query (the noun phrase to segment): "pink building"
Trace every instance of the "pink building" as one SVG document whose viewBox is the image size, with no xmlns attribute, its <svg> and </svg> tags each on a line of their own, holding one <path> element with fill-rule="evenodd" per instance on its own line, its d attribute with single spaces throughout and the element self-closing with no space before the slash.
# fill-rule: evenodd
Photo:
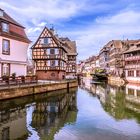
<svg viewBox="0 0 140 140">
<path fill-rule="evenodd" d="M 25 28 L 8 15 L 4 10 L 0 9 L 0 77 L 4 75 L 11 75 L 12 73 L 16 73 L 16 76 L 22 75 L 26 75 L 27 55 L 27 51 L 30 41 L 27 37 L 25 32 L 24 30 Z"/>
<path fill-rule="evenodd" d="M 140 40 L 134 40 L 136 41 L 131 42 L 133 41 L 128 41 L 129 45 L 128 43 L 128 48 L 124 53 L 124 58 L 125 66 L 125 70 L 124 68 L 125 72 L 126 80 L 130 83 L 136 83 L 140 84 Z"/>
</svg>

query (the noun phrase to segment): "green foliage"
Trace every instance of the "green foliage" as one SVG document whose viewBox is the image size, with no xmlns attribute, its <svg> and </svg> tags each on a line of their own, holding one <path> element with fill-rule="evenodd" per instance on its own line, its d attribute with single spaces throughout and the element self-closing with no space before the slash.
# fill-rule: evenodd
<svg viewBox="0 0 140 140">
<path fill-rule="evenodd" d="M 3 81 L 8 82 L 9 80 L 9 76 L 7 75 L 3 75 L 2 78 Z"/>
<path fill-rule="evenodd" d="M 106 73 L 106 70 L 104 69 L 97 69 L 96 68 L 95 73 Z"/>
</svg>

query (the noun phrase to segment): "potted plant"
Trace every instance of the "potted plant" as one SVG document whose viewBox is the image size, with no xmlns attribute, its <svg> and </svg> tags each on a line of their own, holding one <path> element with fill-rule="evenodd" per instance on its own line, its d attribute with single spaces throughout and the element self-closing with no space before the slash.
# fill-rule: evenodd
<svg viewBox="0 0 140 140">
<path fill-rule="evenodd" d="M 9 76 L 7 75 L 3 75 L 2 78 L 2 80 L 6 82 L 7 83 L 9 83 Z"/>
<path fill-rule="evenodd" d="M 23 75 L 22 74 L 21 79 L 22 83 L 25 83 L 25 76 Z"/>
<path fill-rule="evenodd" d="M 13 81 L 14 79 L 15 81 L 16 75 L 16 73 L 12 73 L 12 77 L 11 75 Z"/>
</svg>

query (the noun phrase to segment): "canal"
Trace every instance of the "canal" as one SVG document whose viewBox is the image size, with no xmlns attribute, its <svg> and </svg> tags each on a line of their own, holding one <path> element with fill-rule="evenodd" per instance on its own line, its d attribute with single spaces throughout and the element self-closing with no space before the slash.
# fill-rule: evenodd
<svg viewBox="0 0 140 140">
<path fill-rule="evenodd" d="M 18 140 L 16 139 L 25 140 L 85 140 L 140 140 L 140 87 L 133 85 L 127 85 L 124 87 L 119 87 L 111 86 L 106 84 L 102 84 L 98 85 L 90 84 L 90 81 L 82 81 L 79 88 L 73 88 L 69 90 L 69 94 L 66 90 L 61 90 L 44 94 L 37 95 L 14 99 L 3 101 L 0 102 L 0 140 Z"/>
</svg>

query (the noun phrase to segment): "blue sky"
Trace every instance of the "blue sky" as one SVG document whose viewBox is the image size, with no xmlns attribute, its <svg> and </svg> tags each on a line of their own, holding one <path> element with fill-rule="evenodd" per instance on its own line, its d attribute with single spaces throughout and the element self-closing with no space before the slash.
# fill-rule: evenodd
<svg viewBox="0 0 140 140">
<path fill-rule="evenodd" d="M 109 41 L 115 39 L 140 39 L 140 0 L 19 0 L 0 0 L 0 7 L 3 9 L 24 26 L 26 27 L 26 31 L 29 38 L 34 42 L 46 24 L 47 27 L 51 27 L 53 25 L 56 31 L 59 36 L 68 36 L 71 40 L 76 40 L 77 44 L 78 54 L 78 60 L 81 60 L 89 57 L 89 56 L 98 54 L 99 50 Z"/>
</svg>

